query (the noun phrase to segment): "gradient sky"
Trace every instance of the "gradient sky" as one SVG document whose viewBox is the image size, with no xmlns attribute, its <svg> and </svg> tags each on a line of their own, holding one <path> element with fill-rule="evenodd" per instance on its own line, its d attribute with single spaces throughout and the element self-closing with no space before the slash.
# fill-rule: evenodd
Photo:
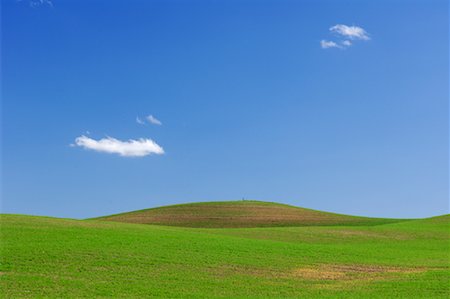
<svg viewBox="0 0 450 299">
<path fill-rule="evenodd" d="M 83 218 L 182 202 L 246 199 L 275 201 L 316 209 L 350 214 L 392 217 L 425 217 L 449 212 L 449 12 L 448 1 L 282 1 L 200 1 L 136 1 L 76 0 L 30 1 L 2 0 L 2 212 Z M 150 139 L 165 152 L 133 158 L 75 146 L 75 138 L 83 136 L 94 142 L 109 136 L 121 141 Z M 338 24 L 363 27 L 369 39 L 345 36 L 329 29 Z M 144 119 L 151 114 L 163 124 L 152 124 Z M 322 40 L 335 42 L 338 47 L 323 48 Z M 352 46 L 341 45 L 344 40 L 351 40 Z M 136 117 L 146 124 L 136 123 Z"/>
</svg>

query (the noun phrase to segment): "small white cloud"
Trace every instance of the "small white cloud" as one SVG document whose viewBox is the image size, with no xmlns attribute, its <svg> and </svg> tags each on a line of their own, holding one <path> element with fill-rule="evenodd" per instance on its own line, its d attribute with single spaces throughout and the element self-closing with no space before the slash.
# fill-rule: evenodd
<svg viewBox="0 0 450 299">
<path fill-rule="evenodd" d="M 352 45 L 352 42 L 348 40 L 345 40 L 340 43 L 344 46 L 348 47 Z"/>
<path fill-rule="evenodd" d="M 337 34 L 349 39 L 354 40 L 369 40 L 370 38 L 367 33 L 363 28 L 356 26 L 349 26 L 341 24 L 336 25 L 329 28 L 330 31 Z"/>
<path fill-rule="evenodd" d="M 321 42 L 321 46 L 323 49 L 332 48 L 336 48 L 345 49 L 352 46 L 355 40 L 361 40 L 366 41 L 371 39 L 368 34 L 363 28 L 356 26 L 349 26 L 341 24 L 337 24 L 329 28 L 329 31 L 337 35 L 337 41 L 323 40 Z"/>
<path fill-rule="evenodd" d="M 86 149 L 90 149 L 95 151 L 113 154 L 117 154 L 124 157 L 141 157 L 153 154 L 157 154 L 160 155 L 164 154 L 163 148 L 153 141 L 154 140 L 141 138 L 137 140 L 131 139 L 127 141 L 123 141 L 110 137 L 108 137 L 98 140 L 93 139 L 83 135 L 76 138 L 74 146 L 78 146 Z"/>
<path fill-rule="evenodd" d="M 46 5 L 50 7 L 53 7 L 53 4 L 51 0 L 30 0 L 29 3 L 30 6 L 34 8 L 37 7 L 41 6 Z"/>
<path fill-rule="evenodd" d="M 145 125 L 145 122 L 137 116 L 136 119 L 136 123 L 140 124 L 141 125 Z"/>
<path fill-rule="evenodd" d="M 148 115 L 146 118 L 149 123 L 156 125 L 162 125 L 162 122 L 156 118 L 152 115 Z"/>
<path fill-rule="evenodd" d="M 336 43 L 332 41 L 325 40 L 321 40 L 320 42 L 321 48 L 325 49 L 332 48 L 341 48 L 341 46 Z"/>
</svg>

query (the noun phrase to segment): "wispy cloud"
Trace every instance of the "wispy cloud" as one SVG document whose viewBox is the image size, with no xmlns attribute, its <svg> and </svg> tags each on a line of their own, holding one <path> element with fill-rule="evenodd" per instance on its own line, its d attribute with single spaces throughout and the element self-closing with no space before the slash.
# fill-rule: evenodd
<svg viewBox="0 0 450 299">
<path fill-rule="evenodd" d="M 325 40 L 321 40 L 320 44 L 323 49 L 332 48 L 340 48 L 341 46 L 336 43 L 332 41 Z"/>
<path fill-rule="evenodd" d="M 162 126 L 162 122 L 152 115 L 148 115 L 143 118 L 140 118 L 138 115 L 136 118 L 136 123 L 140 124 L 141 125 L 145 125 L 148 123 L 154 125 Z"/>
<path fill-rule="evenodd" d="M 53 3 L 52 0 L 17 0 L 17 2 L 24 2 L 24 3 L 28 2 L 30 6 L 31 7 L 35 8 L 41 6 L 46 6 L 53 7 Z"/>
<path fill-rule="evenodd" d="M 157 143 L 150 139 L 141 138 L 137 140 L 129 139 L 131 140 L 123 141 L 110 137 L 108 137 L 98 140 L 93 139 L 83 135 L 76 138 L 74 146 L 78 146 L 83 148 L 105 153 L 116 154 L 125 157 L 141 157 L 153 154 L 161 155 L 164 154 L 163 148 L 157 144 Z"/>
<path fill-rule="evenodd" d="M 162 122 L 152 115 L 148 115 L 146 118 L 149 123 L 156 125 L 162 125 Z"/>
<path fill-rule="evenodd" d="M 145 125 L 145 123 L 141 118 L 137 116 L 136 119 L 136 123 L 137 123 L 141 125 Z"/>
<path fill-rule="evenodd" d="M 348 40 L 343 40 L 341 44 L 348 47 L 352 45 L 352 42 Z"/>
<path fill-rule="evenodd" d="M 338 24 L 329 28 L 330 31 L 337 34 L 349 39 L 356 40 L 369 40 L 370 38 L 367 33 L 363 28 L 356 26 L 349 26 L 342 24 Z"/>
<path fill-rule="evenodd" d="M 334 48 L 345 49 L 352 46 L 354 41 L 358 40 L 362 41 L 366 41 L 370 40 L 369 35 L 366 30 L 361 27 L 355 26 L 349 26 L 342 24 L 338 24 L 329 28 L 329 31 L 334 34 L 336 41 L 328 40 L 321 40 L 320 43 L 321 48 L 324 49 Z"/>
</svg>

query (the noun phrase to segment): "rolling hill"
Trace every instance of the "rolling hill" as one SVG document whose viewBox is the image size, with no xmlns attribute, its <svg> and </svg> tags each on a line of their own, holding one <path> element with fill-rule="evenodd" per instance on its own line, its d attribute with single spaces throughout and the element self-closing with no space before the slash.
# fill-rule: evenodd
<svg viewBox="0 0 450 299">
<path fill-rule="evenodd" d="M 96 218 L 98 220 L 132 223 L 204 228 L 262 227 L 287 226 L 350 225 L 374 225 L 405 221 L 401 219 L 394 219 L 359 217 L 325 212 L 308 209 L 282 204 L 270 202 L 256 201 L 245 200 L 245 201 L 205 202 L 173 205 L 129 212 Z"/>
<path fill-rule="evenodd" d="M 275 204 L 276 203 L 251 202 L 202 203 L 172 206 L 129 213 L 92 220 L 80 220 L 20 215 L 0 215 L 0 297 L 6 298 L 282 298 L 448 298 L 450 294 L 448 279 L 450 272 L 450 258 L 449 241 L 450 215 L 406 221 L 345 216 Z M 155 211 L 168 217 L 163 220 L 170 226 L 134 223 L 123 223 L 109 217 L 123 217 L 148 223 L 155 221 Z M 168 221 L 184 214 L 180 211 L 191 211 L 189 219 Z M 153 218 L 135 217 L 134 213 L 153 216 Z M 271 215 L 270 221 L 264 221 L 264 215 Z M 232 218 L 232 227 L 225 222 Z"/>
</svg>

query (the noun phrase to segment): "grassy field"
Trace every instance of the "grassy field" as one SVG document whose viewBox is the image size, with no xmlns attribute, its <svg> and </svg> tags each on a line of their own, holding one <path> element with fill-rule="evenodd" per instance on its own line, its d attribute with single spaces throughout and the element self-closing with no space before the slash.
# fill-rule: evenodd
<svg viewBox="0 0 450 299">
<path fill-rule="evenodd" d="M 318 227 L 309 221 L 304 225 L 291 226 L 291 220 L 274 222 L 274 227 L 258 227 L 260 218 L 251 226 L 248 221 L 236 220 L 233 228 L 220 228 L 215 224 L 201 228 L 199 222 L 185 222 L 183 227 L 127 223 L 99 220 L 76 220 L 16 215 L 1 215 L 1 260 L 0 277 L 2 298 L 67 297 L 78 298 L 109 297 L 132 298 L 154 297 L 173 298 L 254 298 L 283 297 L 372 298 L 448 298 L 450 294 L 450 245 L 449 241 L 450 215 L 420 220 L 387 220 L 356 217 L 358 222 L 346 222 L 343 214 L 334 224 L 319 222 Z M 277 207 L 281 205 L 265 203 L 249 202 L 252 206 Z M 217 213 L 209 216 L 224 221 Z M 213 205 L 217 208 L 222 204 L 200 204 L 199 206 Z"/>
</svg>

